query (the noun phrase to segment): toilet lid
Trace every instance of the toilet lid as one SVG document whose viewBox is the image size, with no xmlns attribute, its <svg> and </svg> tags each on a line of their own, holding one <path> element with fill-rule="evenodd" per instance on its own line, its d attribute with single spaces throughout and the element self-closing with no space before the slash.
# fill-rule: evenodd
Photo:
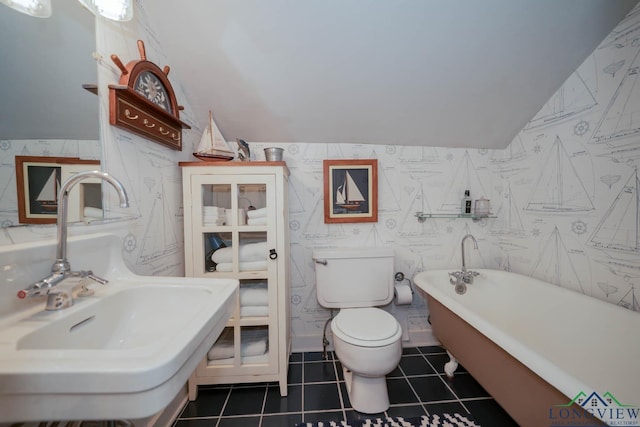
<svg viewBox="0 0 640 427">
<path fill-rule="evenodd" d="M 344 341 L 355 345 L 369 347 L 376 347 L 388 345 L 396 341 L 400 338 L 402 333 L 400 325 L 394 317 L 386 311 L 377 308 L 368 307 L 360 308 L 342 309 L 334 318 L 331 324 L 331 329 L 334 334 Z"/>
</svg>

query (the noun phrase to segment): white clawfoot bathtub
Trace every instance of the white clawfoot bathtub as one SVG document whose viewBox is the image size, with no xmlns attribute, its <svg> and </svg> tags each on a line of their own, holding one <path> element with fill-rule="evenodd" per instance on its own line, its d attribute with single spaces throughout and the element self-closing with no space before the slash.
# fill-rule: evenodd
<svg viewBox="0 0 640 427">
<path fill-rule="evenodd" d="M 640 314 L 609 303 L 526 276 L 497 270 L 477 270 L 480 274 L 462 295 L 457 294 L 449 281 L 448 270 L 418 272 L 413 281 L 427 297 L 430 317 L 434 334 L 452 356 L 446 374 L 453 375 L 458 360 L 519 424 L 525 426 L 539 426 L 582 421 L 576 419 L 590 413 L 607 422 L 621 413 L 625 421 L 639 422 L 638 413 L 628 410 L 640 407 Z M 573 406 L 567 405 L 575 398 L 604 397 L 587 406 L 577 399 Z M 615 397 L 615 401 L 607 401 L 606 396 Z"/>
</svg>

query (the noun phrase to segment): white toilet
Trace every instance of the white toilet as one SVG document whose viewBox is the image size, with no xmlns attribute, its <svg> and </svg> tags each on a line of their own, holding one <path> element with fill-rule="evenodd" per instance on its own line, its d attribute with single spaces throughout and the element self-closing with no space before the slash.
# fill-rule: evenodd
<svg viewBox="0 0 640 427">
<path fill-rule="evenodd" d="M 393 250 L 389 248 L 349 248 L 317 250 L 312 254 L 315 261 L 317 296 L 318 301 L 323 307 L 340 309 L 339 313 L 332 319 L 331 328 L 335 352 L 343 367 L 349 397 L 352 407 L 362 413 L 381 413 L 389 408 L 389 400 L 385 375 L 394 370 L 400 361 L 402 350 L 401 340 L 402 330 L 397 320 L 390 313 L 375 307 L 385 305 L 391 302 L 394 296 L 393 267 Z"/>
</svg>

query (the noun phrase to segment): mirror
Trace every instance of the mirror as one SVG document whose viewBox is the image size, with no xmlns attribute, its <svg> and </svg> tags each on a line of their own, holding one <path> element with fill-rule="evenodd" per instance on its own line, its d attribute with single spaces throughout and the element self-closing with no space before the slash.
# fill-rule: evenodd
<svg viewBox="0 0 640 427">
<path fill-rule="evenodd" d="M 55 0 L 52 16 L 44 19 L 32 17 L 18 12 L 0 4 L 0 38 L 3 42 L 3 58 L 0 62 L 0 75 L 4 79 L 0 88 L 0 227 L 19 225 L 15 162 L 15 156 L 50 156 L 100 160 L 101 150 L 99 139 L 99 104 L 97 95 L 82 88 L 86 84 L 95 84 L 97 80 L 96 63 L 92 56 L 96 46 L 94 16 L 76 0 Z"/>
</svg>

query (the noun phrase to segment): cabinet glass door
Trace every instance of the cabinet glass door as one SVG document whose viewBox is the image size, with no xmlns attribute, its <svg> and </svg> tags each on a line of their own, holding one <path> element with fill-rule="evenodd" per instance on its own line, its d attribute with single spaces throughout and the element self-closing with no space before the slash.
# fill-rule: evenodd
<svg viewBox="0 0 640 427">
<path fill-rule="evenodd" d="M 195 274 L 199 276 L 209 273 L 220 273 L 243 274 L 249 278 L 261 276 L 267 278 L 271 257 L 276 257 L 275 238 L 270 231 L 275 223 L 275 207 L 268 204 L 267 200 L 273 200 L 274 177 L 267 175 L 226 177 L 228 176 L 199 175 L 193 177 L 192 183 L 195 197 L 192 202 L 193 224 L 196 230 L 193 245 L 194 264 L 196 268 Z"/>
<path fill-rule="evenodd" d="M 240 284 L 236 307 L 224 335 L 209 353 L 219 358 L 207 362 L 208 366 L 250 369 L 246 374 L 273 373 L 277 367 L 277 328 L 271 326 L 277 317 L 277 265 L 278 253 L 276 234 L 275 177 L 271 175 L 223 175 L 208 174 L 192 176 L 192 226 L 194 230 L 192 250 L 195 275 L 231 278 L 238 279 Z M 228 356 L 229 349 L 233 349 L 233 357 L 221 357 Z M 270 352 L 270 343 L 276 343 Z"/>
</svg>

